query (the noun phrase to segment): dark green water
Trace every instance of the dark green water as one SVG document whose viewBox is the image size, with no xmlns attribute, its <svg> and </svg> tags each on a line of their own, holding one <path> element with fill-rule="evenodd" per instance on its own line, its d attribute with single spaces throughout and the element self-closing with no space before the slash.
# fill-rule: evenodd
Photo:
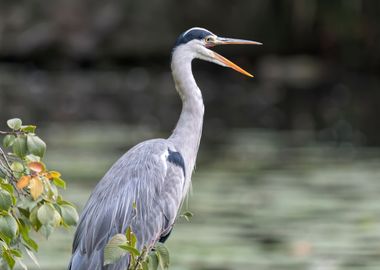
<svg viewBox="0 0 380 270">
<path fill-rule="evenodd" d="M 287 142 L 288 134 L 276 134 L 252 130 L 237 130 L 231 132 L 227 140 L 215 149 L 205 144 L 201 145 L 200 161 L 193 177 L 193 191 L 187 208 L 195 214 L 191 222 L 180 219 L 167 243 L 171 253 L 171 270 L 219 270 L 246 269 L 269 270 L 349 270 L 353 269 L 368 270 L 380 269 L 380 153 L 378 149 L 360 149 L 349 146 L 340 149 L 315 144 L 302 147 L 292 147 Z M 45 131 L 48 141 L 48 167 L 60 170 L 68 181 L 69 185 L 65 195 L 80 207 L 85 203 L 92 188 L 108 168 L 130 145 L 157 135 L 147 129 L 115 126 L 51 127 Z M 58 232 L 47 241 L 40 238 L 41 247 L 38 257 L 43 270 L 65 269 L 70 256 L 70 248 L 74 230 Z M 33 270 L 34 264 L 27 262 Z"/>
</svg>

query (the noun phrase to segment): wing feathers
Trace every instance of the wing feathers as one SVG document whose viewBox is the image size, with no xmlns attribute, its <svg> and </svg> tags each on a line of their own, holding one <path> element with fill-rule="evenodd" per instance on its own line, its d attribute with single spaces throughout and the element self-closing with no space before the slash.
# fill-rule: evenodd
<svg viewBox="0 0 380 270">
<path fill-rule="evenodd" d="M 181 202 L 185 178 L 185 165 L 181 154 L 164 139 L 148 141 L 140 144 L 133 148 L 117 161 L 98 184 L 89 199 L 82 214 L 75 236 L 73 244 L 73 255 L 69 269 L 76 270 L 88 269 L 99 270 L 124 269 L 128 264 L 128 257 L 123 258 L 115 264 L 103 268 L 103 251 L 104 247 L 112 236 L 117 233 L 124 233 L 130 225 L 136 235 L 139 249 L 146 245 L 151 246 L 163 236 L 167 235 L 173 226 Z"/>
</svg>

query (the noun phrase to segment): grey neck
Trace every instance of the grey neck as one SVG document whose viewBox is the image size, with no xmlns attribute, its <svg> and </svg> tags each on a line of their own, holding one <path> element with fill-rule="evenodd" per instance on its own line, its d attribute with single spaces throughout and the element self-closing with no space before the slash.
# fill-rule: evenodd
<svg viewBox="0 0 380 270">
<path fill-rule="evenodd" d="M 182 112 L 175 128 L 168 140 L 172 142 L 180 152 L 184 158 L 186 166 L 187 178 L 190 178 L 194 167 L 199 146 L 202 130 L 204 110 L 203 98 L 200 90 L 197 85 L 193 76 L 191 64 L 193 57 L 179 52 L 173 52 L 171 67 L 176 88 L 182 100 Z"/>
</svg>

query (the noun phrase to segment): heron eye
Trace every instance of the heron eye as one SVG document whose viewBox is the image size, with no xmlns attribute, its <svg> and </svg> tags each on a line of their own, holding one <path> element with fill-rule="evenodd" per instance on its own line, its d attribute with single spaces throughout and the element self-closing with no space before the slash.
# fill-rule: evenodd
<svg viewBox="0 0 380 270">
<path fill-rule="evenodd" d="M 209 36 L 210 37 L 206 37 L 205 39 L 206 43 L 207 41 L 208 43 L 213 41 L 213 37 Z"/>
</svg>

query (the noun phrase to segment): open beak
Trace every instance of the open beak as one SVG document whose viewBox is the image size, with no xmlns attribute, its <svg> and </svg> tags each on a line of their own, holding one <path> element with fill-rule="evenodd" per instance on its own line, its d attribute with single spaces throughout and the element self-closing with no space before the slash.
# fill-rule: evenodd
<svg viewBox="0 0 380 270">
<path fill-rule="evenodd" d="M 254 41 L 247 40 L 241 39 L 234 39 L 230 38 L 216 37 L 214 41 L 211 42 L 213 43 L 208 44 L 210 48 L 211 47 L 219 45 L 239 44 L 254 45 L 262 45 L 262 43 Z M 224 57 L 219 54 L 215 52 L 213 52 L 214 56 L 213 54 L 214 59 L 223 65 L 231 68 L 238 72 L 250 77 L 254 77 L 254 76 L 240 67 Z"/>
</svg>

